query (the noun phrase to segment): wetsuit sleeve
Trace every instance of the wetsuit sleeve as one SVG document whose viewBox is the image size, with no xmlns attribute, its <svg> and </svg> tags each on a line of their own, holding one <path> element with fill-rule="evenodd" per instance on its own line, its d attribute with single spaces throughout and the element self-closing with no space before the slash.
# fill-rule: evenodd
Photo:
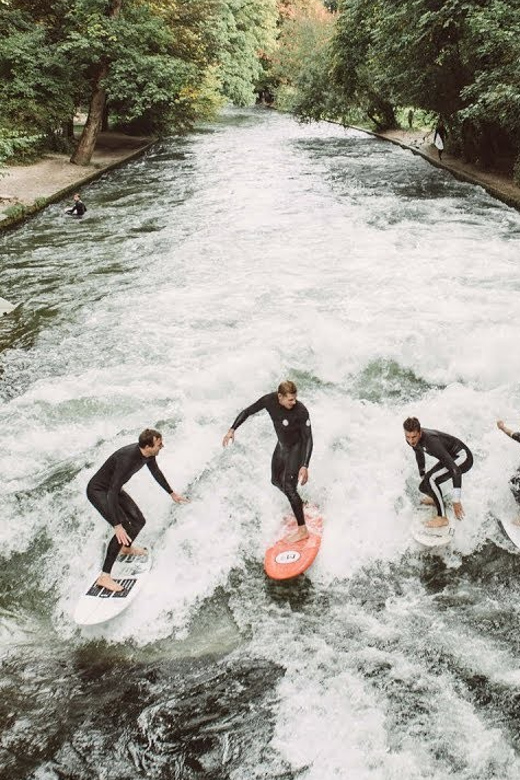
<svg viewBox="0 0 520 780">
<path fill-rule="evenodd" d="M 415 455 L 417 464 L 421 478 L 425 473 L 425 455 L 423 449 L 415 449 Z"/>
<path fill-rule="evenodd" d="M 235 430 L 241 425 L 242 425 L 249 416 L 253 415 L 266 408 L 266 402 L 270 395 L 266 395 L 257 400 L 257 401 L 239 413 L 235 420 L 231 426 L 231 429 Z"/>
<path fill-rule="evenodd" d="M 453 483 L 453 488 L 461 489 L 462 479 L 462 473 L 459 467 L 452 458 L 447 450 L 439 443 L 437 442 L 428 445 L 429 449 L 428 450 L 431 455 L 439 460 L 439 461 L 450 473 Z"/>
<path fill-rule="evenodd" d="M 163 474 L 158 465 L 155 457 L 151 457 L 147 459 L 146 464 L 149 470 L 154 478 L 161 487 L 170 495 L 173 491 Z"/>
<path fill-rule="evenodd" d="M 511 438 L 520 443 L 520 432 L 516 432 L 511 435 Z"/>
<path fill-rule="evenodd" d="M 308 469 L 313 447 L 313 441 L 311 423 L 307 410 L 305 410 L 304 419 L 302 420 L 301 429 L 303 445 L 303 457 L 302 466 Z"/>
</svg>

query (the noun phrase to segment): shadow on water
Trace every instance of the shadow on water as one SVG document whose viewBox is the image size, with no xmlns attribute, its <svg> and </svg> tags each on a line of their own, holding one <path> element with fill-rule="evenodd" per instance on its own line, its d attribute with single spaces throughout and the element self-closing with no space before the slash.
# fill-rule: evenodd
<svg viewBox="0 0 520 780">
<path fill-rule="evenodd" d="M 14 612 L 22 610 L 35 614 L 50 615 L 55 598 L 55 594 L 51 590 L 39 588 L 38 583 L 43 582 L 43 572 L 46 556 L 52 548 L 52 544 L 45 532 L 41 532 L 33 539 L 30 549 L 22 552 L 15 552 L 7 559 L 2 559 L 0 567 L 0 608 Z"/>
<path fill-rule="evenodd" d="M 225 780 L 245 762 L 253 766 L 261 766 L 263 746 L 269 743 L 273 728 L 272 707 L 277 683 L 283 671 L 275 665 L 260 659 L 219 659 L 214 657 L 169 661 L 165 656 L 158 662 L 146 663 L 115 646 L 93 641 L 71 653 L 64 647 L 41 649 L 37 659 L 28 657 L 22 671 L 18 662 L 4 662 L 3 695 L 0 705 L 0 725 L 3 735 L 0 761 L 10 780 L 41 776 L 55 780 L 87 780 L 102 776 L 107 780 L 129 780 L 136 778 L 199 780 Z"/>
<path fill-rule="evenodd" d="M 315 594 L 313 586 L 310 580 L 304 574 L 290 580 L 278 582 L 265 577 L 265 591 L 271 601 L 276 604 L 289 606 L 292 612 L 298 612 L 309 606 L 314 599 Z"/>
</svg>

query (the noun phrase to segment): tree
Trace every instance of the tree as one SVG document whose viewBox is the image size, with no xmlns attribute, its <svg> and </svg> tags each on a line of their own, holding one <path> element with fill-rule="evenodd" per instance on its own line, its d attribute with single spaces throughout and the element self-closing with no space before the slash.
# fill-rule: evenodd
<svg viewBox="0 0 520 780">
<path fill-rule="evenodd" d="M 0 7 L 0 103 L 1 108 L 0 125 L 29 133 L 39 133 L 46 136 L 52 136 L 62 124 L 64 119 L 73 113 L 74 105 L 70 91 L 64 88 L 64 83 L 70 82 L 68 62 L 65 56 L 56 49 L 49 37 L 47 28 L 32 17 L 23 6 L 18 8 L 15 2 L 5 7 Z"/>
<path fill-rule="evenodd" d="M 273 58 L 270 76 L 275 83 L 274 89 L 277 107 L 292 111 L 302 119 L 315 119 L 332 115 L 336 108 L 335 96 L 330 93 L 330 42 L 334 29 L 335 15 L 328 11 L 320 0 L 291 0 L 282 4 L 277 51 Z"/>
<path fill-rule="evenodd" d="M 274 49 L 278 14 L 276 0 L 223 0 L 217 23 L 216 33 L 218 44 L 218 58 L 217 73 L 222 94 L 236 105 L 248 105 L 254 102 L 257 82 L 261 79 L 263 72 L 262 61 L 269 57 Z"/>
<path fill-rule="evenodd" d="M 376 32 L 379 18 L 388 6 L 380 0 L 344 0 L 339 5 L 339 13 L 332 45 L 332 59 L 331 76 L 337 97 L 338 117 L 347 118 L 350 109 L 360 109 L 372 120 L 377 129 L 382 130 L 396 127 L 395 107 L 396 103 L 390 83 L 381 67 L 377 54 Z"/>
</svg>

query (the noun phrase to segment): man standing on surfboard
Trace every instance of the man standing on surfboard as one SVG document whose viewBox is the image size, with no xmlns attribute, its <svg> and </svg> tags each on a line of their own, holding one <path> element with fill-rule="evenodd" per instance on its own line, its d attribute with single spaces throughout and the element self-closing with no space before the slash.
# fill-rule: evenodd
<svg viewBox="0 0 520 780">
<path fill-rule="evenodd" d="M 156 462 L 156 457 L 164 446 L 161 433 L 153 429 L 145 429 L 140 435 L 137 443 L 122 447 L 112 454 L 91 479 L 87 487 L 87 497 L 103 518 L 113 526 L 115 534 L 109 543 L 102 571 L 96 582 L 98 586 L 117 592 L 124 589 L 111 578 L 111 571 L 119 553 L 134 555 L 143 555 L 147 551 L 131 545 L 144 526 L 146 521 L 138 506 L 123 489 L 123 485 L 146 464 L 154 478 L 176 503 L 185 503 L 187 499 L 173 491 Z"/>
<path fill-rule="evenodd" d="M 414 449 L 417 463 L 422 480 L 418 489 L 425 494 L 422 503 L 436 507 L 437 515 L 424 525 L 431 528 L 443 527 L 450 523 L 446 515 L 444 499 L 440 485 L 449 479 L 453 479 L 453 508 L 457 519 L 462 520 L 464 513 L 461 501 L 462 474 L 470 470 L 473 464 L 473 456 L 468 447 L 458 439 L 448 434 L 435 430 L 422 428 L 418 419 L 414 417 L 408 417 L 403 424 L 407 443 Z M 439 461 L 426 473 L 425 467 L 425 452 Z"/>
<path fill-rule="evenodd" d="M 305 521 L 302 500 L 297 491 L 298 482 L 303 486 L 308 480 L 308 470 L 313 444 L 310 420 L 306 407 L 297 400 L 297 387 L 292 381 L 287 380 L 280 384 L 277 391 L 262 397 L 239 414 L 223 439 L 223 447 L 234 441 L 235 431 L 248 417 L 264 409 L 268 412 L 272 420 L 278 439 L 272 458 L 271 471 L 271 481 L 288 499 L 297 521 L 298 529 L 288 540 L 296 542 L 309 536 Z"/>
</svg>

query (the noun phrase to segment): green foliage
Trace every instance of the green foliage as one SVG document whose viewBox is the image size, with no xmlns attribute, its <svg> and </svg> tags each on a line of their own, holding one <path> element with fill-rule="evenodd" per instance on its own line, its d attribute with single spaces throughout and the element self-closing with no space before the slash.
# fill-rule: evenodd
<svg viewBox="0 0 520 780">
<path fill-rule="evenodd" d="M 20 131 L 5 129 L 0 128 L 0 164 L 5 164 L 5 162 L 29 163 L 35 160 L 41 152 L 43 144 L 41 135 L 25 135 Z"/>
<path fill-rule="evenodd" d="M 217 19 L 215 32 L 218 51 L 218 59 L 217 70 L 222 94 L 236 105 L 248 105 L 254 102 L 257 83 L 262 80 L 263 74 L 262 60 L 270 57 L 274 49 L 278 14 L 276 0 L 222 0 L 221 11 Z"/>
<path fill-rule="evenodd" d="M 0 36 L 0 87 L 1 123 L 24 131 L 45 133 L 54 131 L 59 125 L 64 116 L 71 115 L 74 105 L 68 90 L 64 88 L 68 73 L 68 64 L 66 58 L 49 45 L 45 27 L 35 23 L 24 13 L 0 8 L 0 29 L 4 31 Z"/>
<path fill-rule="evenodd" d="M 23 217 L 26 212 L 26 208 L 21 204 L 16 204 L 9 207 L 4 210 L 4 217 L 11 219 L 19 219 Z"/>
<path fill-rule="evenodd" d="M 413 106 L 417 117 L 423 112 L 423 125 L 430 126 L 441 116 L 449 130 L 449 150 L 486 165 L 512 166 L 512 161 L 520 150 L 520 0 L 401 0 L 392 3 L 381 0 L 339 0 L 332 42 L 322 47 L 316 42 L 314 54 L 305 39 L 303 28 L 295 26 L 294 17 L 304 0 L 280 0 L 292 26 L 291 34 L 287 34 L 287 20 L 282 23 L 278 61 L 274 70 L 278 82 L 277 95 L 280 105 L 295 111 L 304 118 L 331 118 L 349 122 L 354 112 L 361 112 L 380 130 L 396 126 L 403 107 Z"/>
<path fill-rule="evenodd" d="M 329 114 L 333 109 L 329 87 L 330 52 L 329 45 L 334 23 L 334 16 L 328 12 L 318 0 L 297 0 L 292 5 L 281 25 L 278 51 L 274 58 L 271 72 L 277 85 L 274 89 L 277 108 L 291 111 L 303 119 L 315 119 Z"/>
<path fill-rule="evenodd" d="M 0 88 L 1 124 L 31 134 L 39 134 L 54 148 L 65 148 L 68 135 L 62 131 L 79 106 L 89 106 L 95 74 L 106 74 L 101 85 L 106 94 L 109 109 L 121 126 L 146 128 L 151 132 L 191 127 L 198 119 L 212 116 L 226 98 L 241 105 L 253 102 L 255 89 L 275 40 L 277 16 L 276 0 L 119 0 L 48 0 L 1 0 L 0 5 Z"/>
<path fill-rule="evenodd" d="M 467 35 L 465 46 L 467 59 L 472 62 L 473 80 L 462 91 L 461 96 L 466 106 L 461 113 L 462 118 L 498 123 L 502 127 L 514 133 L 520 132 L 520 6 L 518 2 L 506 3 L 501 0 L 492 0 L 487 6 L 475 9 L 468 21 Z"/>
</svg>

